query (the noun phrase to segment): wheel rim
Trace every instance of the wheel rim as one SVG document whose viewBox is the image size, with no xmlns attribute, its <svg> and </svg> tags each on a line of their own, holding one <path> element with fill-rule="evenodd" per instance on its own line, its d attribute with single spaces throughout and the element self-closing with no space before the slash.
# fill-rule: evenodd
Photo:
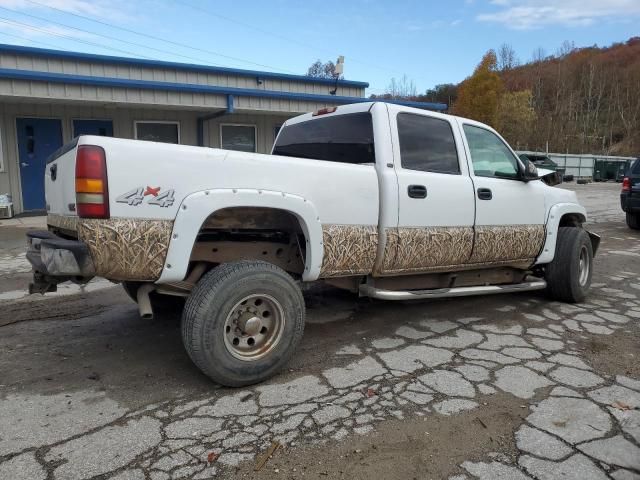
<svg viewBox="0 0 640 480">
<path fill-rule="evenodd" d="M 579 266 L 579 283 L 582 287 L 586 286 L 589 276 L 591 267 L 589 253 L 587 248 L 584 244 L 580 249 Z"/>
<path fill-rule="evenodd" d="M 265 294 L 253 294 L 243 298 L 232 308 L 226 319 L 224 327 L 224 337 L 226 349 L 236 358 L 245 361 L 255 361 L 270 353 L 280 341 L 284 328 L 285 318 L 282 306 L 275 298 Z"/>
</svg>

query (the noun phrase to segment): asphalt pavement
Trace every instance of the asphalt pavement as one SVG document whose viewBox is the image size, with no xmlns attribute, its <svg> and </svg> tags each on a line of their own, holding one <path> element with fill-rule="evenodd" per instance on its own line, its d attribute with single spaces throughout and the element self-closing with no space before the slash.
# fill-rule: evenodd
<svg viewBox="0 0 640 480">
<path fill-rule="evenodd" d="M 577 191 L 590 216 L 588 228 L 602 236 L 590 296 L 583 304 L 571 305 L 551 301 L 540 292 L 401 303 L 370 301 L 331 288 L 314 288 L 305 293 L 309 317 L 303 341 L 287 369 L 264 384 L 234 390 L 214 384 L 191 364 L 180 342 L 179 312 L 164 311 L 151 321 L 138 319 L 137 308 L 118 286 L 102 280 L 83 290 L 71 286 L 54 296 L 23 296 L 29 270 L 17 242 L 30 225 L 0 226 L 0 479 L 55 479 L 302 478 L 589 479 L 639 480 L 640 476 L 640 232 L 628 230 L 619 207 L 619 184 L 564 185 Z"/>
</svg>

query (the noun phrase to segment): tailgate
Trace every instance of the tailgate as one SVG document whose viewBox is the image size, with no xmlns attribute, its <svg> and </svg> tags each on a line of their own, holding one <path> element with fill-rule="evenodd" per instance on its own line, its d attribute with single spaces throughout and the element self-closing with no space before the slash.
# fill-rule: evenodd
<svg viewBox="0 0 640 480">
<path fill-rule="evenodd" d="M 67 144 L 54 153 L 47 161 L 47 165 L 45 171 L 45 194 L 48 214 L 68 216 L 76 216 L 75 195 L 75 168 L 77 144 L 77 139 L 72 142 Z"/>
</svg>

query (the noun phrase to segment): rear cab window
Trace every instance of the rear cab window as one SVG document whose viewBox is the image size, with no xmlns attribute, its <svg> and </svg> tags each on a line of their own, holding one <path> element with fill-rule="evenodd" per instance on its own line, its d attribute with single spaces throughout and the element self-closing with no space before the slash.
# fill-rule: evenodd
<svg viewBox="0 0 640 480">
<path fill-rule="evenodd" d="M 369 112 L 352 113 L 328 116 L 324 118 L 314 118 L 310 120 L 285 126 L 280 131 L 271 154 L 276 155 L 363 165 L 375 165 L 375 154 L 372 118 Z"/>
<path fill-rule="evenodd" d="M 397 118 L 397 124 L 400 147 L 401 166 L 405 169 L 436 173 L 455 174 L 460 174 L 460 166 L 453 131 L 450 123 L 446 120 L 423 115 L 407 113 L 398 113 Z"/>
</svg>

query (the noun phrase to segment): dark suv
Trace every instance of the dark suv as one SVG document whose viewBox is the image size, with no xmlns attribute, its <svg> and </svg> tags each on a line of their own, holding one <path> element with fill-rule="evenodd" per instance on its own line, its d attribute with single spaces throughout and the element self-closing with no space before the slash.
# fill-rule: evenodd
<svg viewBox="0 0 640 480">
<path fill-rule="evenodd" d="M 626 213 L 626 221 L 629 227 L 633 229 L 640 229 L 640 158 L 637 158 L 632 164 L 622 182 L 621 201 L 622 210 Z"/>
</svg>

